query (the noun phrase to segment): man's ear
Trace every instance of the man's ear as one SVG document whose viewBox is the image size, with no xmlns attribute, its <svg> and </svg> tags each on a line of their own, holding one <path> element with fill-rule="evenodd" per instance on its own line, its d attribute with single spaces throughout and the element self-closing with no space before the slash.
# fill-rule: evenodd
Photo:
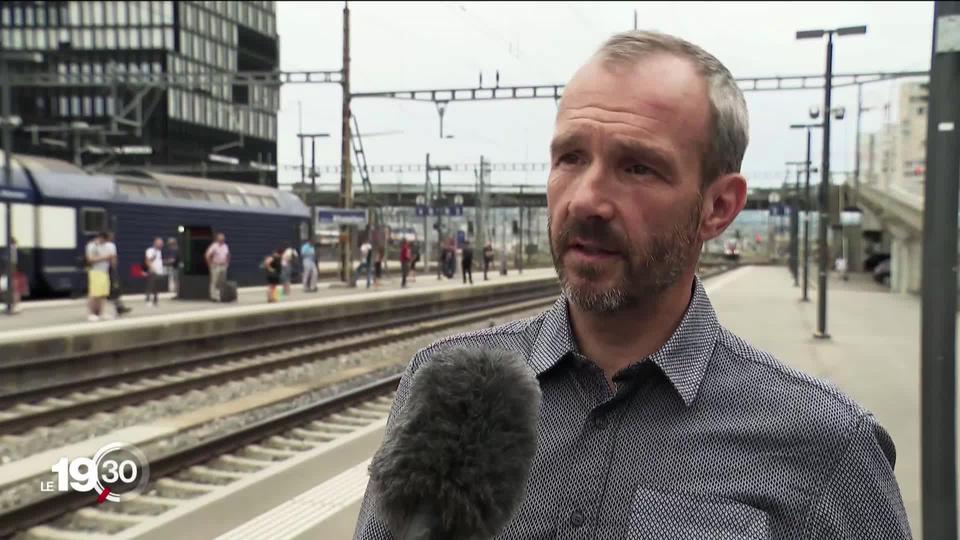
<svg viewBox="0 0 960 540">
<path fill-rule="evenodd" d="M 700 231 L 700 241 L 705 242 L 717 237 L 729 226 L 744 207 L 746 201 L 747 191 L 746 179 L 739 173 L 731 173 L 722 176 L 713 181 L 703 192 L 703 201 Z"/>
</svg>

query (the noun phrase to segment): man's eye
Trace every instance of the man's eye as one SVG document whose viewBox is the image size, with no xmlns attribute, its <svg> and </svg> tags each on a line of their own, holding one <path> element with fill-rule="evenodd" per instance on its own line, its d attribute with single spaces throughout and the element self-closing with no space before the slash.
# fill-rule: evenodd
<svg viewBox="0 0 960 540">
<path fill-rule="evenodd" d="M 567 153 L 562 155 L 561 155 L 557 162 L 560 165 L 576 165 L 581 163 L 581 159 L 579 155 L 575 153 Z"/>
<path fill-rule="evenodd" d="M 634 164 L 626 167 L 625 171 L 630 174 L 637 175 L 642 175 L 649 174 L 653 172 L 650 168 L 644 165 L 640 164 Z"/>
</svg>

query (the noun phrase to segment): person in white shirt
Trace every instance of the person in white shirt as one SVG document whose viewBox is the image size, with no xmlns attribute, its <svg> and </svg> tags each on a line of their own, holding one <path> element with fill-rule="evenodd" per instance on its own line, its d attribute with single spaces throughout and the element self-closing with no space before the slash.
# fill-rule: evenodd
<svg viewBox="0 0 960 540">
<path fill-rule="evenodd" d="M 157 237 L 154 241 L 152 246 L 147 249 L 145 253 L 145 264 L 147 268 L 146 304 L 154 307 L 158 307 L 158 296 L 162 283 L 164 272 L 164 268 L 162 252 L 163 244 L 163 238 Z M 151 302 L 151 294 L 153 298 Z"/>
<path fill-rule="evenodd" d="M 281 276 L 281 280 L 283 287 L 283 292 L 285 297 L 290 297 L 290 288 L 292 277 L 293 266 L 294 260 L 298 258 L 297 251 L 288 244 L 285 243 L 281 259 L 282 263 Z"/>
<path fill-rule="evenodd" d="M 215 242 L 210 245 L 205 254 L 205 259 L 209 268 L 210 280 L 209 294 L 212 301 L 220 302 L 220 291 L 226 280 L 227 271 L 230 261 L 230 252 L 223 233 L 217 233 Z"/>
</svg>

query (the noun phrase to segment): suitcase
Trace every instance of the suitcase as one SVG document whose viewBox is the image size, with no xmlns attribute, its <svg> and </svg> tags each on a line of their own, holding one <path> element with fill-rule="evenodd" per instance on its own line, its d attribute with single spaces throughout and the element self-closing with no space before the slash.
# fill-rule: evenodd
<svg viewBox="0 0 960 540">
<path fill-rule="evenodd" d="M 237 283 L 234 281 L 226 281 L 223 285 L 220 290 L 220 302 L 235 302 L 237 299 Z"/>
</svg>

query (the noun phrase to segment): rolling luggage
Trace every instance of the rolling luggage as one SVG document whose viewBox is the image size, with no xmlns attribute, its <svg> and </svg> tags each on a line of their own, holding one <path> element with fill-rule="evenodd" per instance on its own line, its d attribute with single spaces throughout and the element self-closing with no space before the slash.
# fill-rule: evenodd
<svg viewBox="0 0 960 540">
<path fill-rule="evenodd" d="M 220 290 L 220 302 L 235 302 L 237 299 L 237 283 L 234 281 L 225 281 L 223 285 Z"/>
</svg>

